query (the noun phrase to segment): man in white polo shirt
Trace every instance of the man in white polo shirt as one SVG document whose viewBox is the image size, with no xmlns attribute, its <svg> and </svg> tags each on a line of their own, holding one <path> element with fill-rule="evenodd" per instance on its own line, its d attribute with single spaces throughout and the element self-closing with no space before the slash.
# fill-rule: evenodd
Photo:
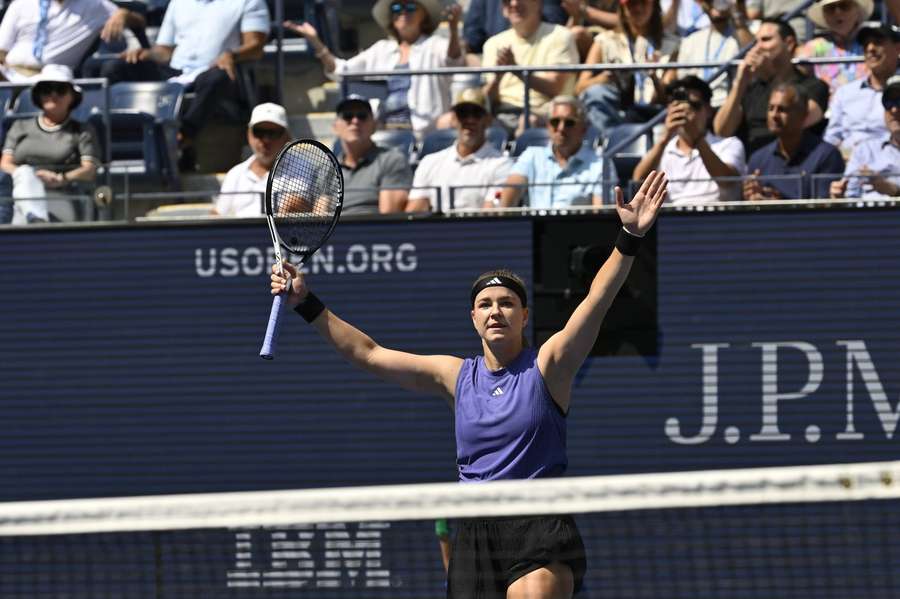
<svg viewBox="0 0 900 599">
<path fill-rule="evenodd" d="M 505 179 L 512 162 L 490 143 L 486 141 L 486 131 L 491 122 L 491 116 L 487 109 L 487 102 L 482 89 L 474 88 L 461 91 L 451 109 L 456 116 L 458 133 L 456 143 L 441 151 L 425 156 L 417 167 L 406 212 L 438 210 L 436 187 L 441 189 L 441 210 L 456 209 L 479 210 L 487 203 L 492 206 L 493 196 Z M 451 198 L 450 186 L 455 187 Z"/>
<path fill-rule="evenodd" d="M 669 205 L 741 200 L 741 182 L 735 178 L 745 175 L 746 161 L 743 143 L 736 137 L 718 137 L 709 131 L 713 111 L 710 103 L 712 94 L 709 85 L 698 77 L 691 75 L 670 83 L 665 92 L 669 101 L 664 134 L 635 167 L 632 178 L 640 182 L 653 170 L 661 170 L 667 174 Z"/>
<path fill-rule="evenodd" d="M 0 75 L 8 81 L 22 82 L 39 73 L 45 64 L 62 64 L 75 71 L 98 36 L 108 41 L 120 38 L 125 28 L 139 28 L 145 26 L 145 19 L 138 13 L 121 8 L 108 0 L 14 0 L 9 6 L 0 25 Z"/>
<path fill-rule="evenodd" d="M 263 214 L 263 195 L 265 191 L 269 172 L 278 153 L 291 138 L 286 111 L 282 106 L 272 103 L 263 103 L 253 109 L 247 132 L 247 142 L 253 152 L 251 157 L 231 168 L 226 175 L 220 190 L 220 195 L 215 200 L 214 213 L 222 216 L 245 217 L 254 217 Z"/>
</svg>

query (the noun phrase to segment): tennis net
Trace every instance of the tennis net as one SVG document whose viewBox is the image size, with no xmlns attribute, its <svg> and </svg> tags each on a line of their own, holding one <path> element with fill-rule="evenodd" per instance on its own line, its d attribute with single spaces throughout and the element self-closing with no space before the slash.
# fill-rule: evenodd
<svg viewBox="0 0 900 599">
<path fill-rule="evenodd" d="M 434 529 L 434 519 L 449 518 L 451 533 L 457 518 L 562 513 L 575 514 L 587 547 L 588 571 L 581 597 L 648 598 L 879 598 L 900 596 L 896 573 L 900 560 L 900 462 L 871 463 L 590 477 L 461 485 L 452 483 L 348 488 L 0 503 L 0 598 L 9 599 L 44 597 L 89 598 L 178 598 L 385 597 L 434 598 L 444 596 L 444 573 Z"/>
</svg>

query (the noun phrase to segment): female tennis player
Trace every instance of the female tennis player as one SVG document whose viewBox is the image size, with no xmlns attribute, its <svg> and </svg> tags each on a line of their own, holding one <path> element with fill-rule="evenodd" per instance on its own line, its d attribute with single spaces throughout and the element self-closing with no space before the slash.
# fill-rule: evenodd
<svg viewBox="0 0 900 599">
<path fill-rule="evenodd" d="M 271 293 L 288 292 L 287 301 L 350 363 L 410 390 L 442 396 L 455 412 L 458 472 L 460 482 L 562 476 L 567 466 L 565 446 L 566 422 L 573 380 L 595 341 L 605 314 L 625 280 L 643 236 L 653 224 L 666 195 L 667 182 L 664 173 L 652 171 L 629 204 L 624 204 L 622 189 L 615 189 L 617 210 L 623 225 L 614 250 L 596 275 L 586 298 L 578 305 L 564 327 L 537 349 L 526 346 L 524 332 L 529 315 L 524 281 L 507 270 L 492 270 L 479 277 L 471 288 L 471 319 L 483 345 L 483 355 L 467 359 L 444 355 L 417 355 L 382 347 L 364 333 L 336 316 L 310 291 L 295 266 L 284 263 L 285 278 L 276 264 L 271 275 Z M 583 542 L 571 516 L 553 516 L 470 519 L 460 522 L 451 553 L 448 581 L 448 598 L 569 599 L 580 586 L 586 567 Z"/>
</svg>

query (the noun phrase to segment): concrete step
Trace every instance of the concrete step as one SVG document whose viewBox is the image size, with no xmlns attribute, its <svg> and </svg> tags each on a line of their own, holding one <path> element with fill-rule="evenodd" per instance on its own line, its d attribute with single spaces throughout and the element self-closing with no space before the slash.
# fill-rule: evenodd
<svg viewBox="0 0 900 599">
<path fill-rule="evenodd" d="M 334 140 L 334 135 L 332 131 L 332 126 L 335 117 L 334 112 L 314 112 L 303 114 L 291 115 L 289 119 L 292 133 L 295 138 L 312 138 L 318 140 L 330 148 Z"/>
<path fill-rule="evenodd" d="M 341 97 L 340 85 L 336 82 L 332 81 L 327 81 L 320 85 L 309 89 L 307 93 L 310 105 L 310 111 L 315 112 L 334 112 Z"/>
</svg>

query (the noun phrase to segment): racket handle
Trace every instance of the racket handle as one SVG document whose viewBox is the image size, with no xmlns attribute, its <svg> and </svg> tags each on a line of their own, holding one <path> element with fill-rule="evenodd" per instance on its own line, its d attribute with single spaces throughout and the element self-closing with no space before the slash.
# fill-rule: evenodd
<svg viewBox="0 0 900 599">
<path fill-rule="evenodd" d="M 279 329 L 280 321 L 282 315 L 285 302 L 284 293 L 274 296 L 266 332 L 261 350 L 259 356 L 267 360 L 272 360 L 274 357 Z"/>
</svg>

